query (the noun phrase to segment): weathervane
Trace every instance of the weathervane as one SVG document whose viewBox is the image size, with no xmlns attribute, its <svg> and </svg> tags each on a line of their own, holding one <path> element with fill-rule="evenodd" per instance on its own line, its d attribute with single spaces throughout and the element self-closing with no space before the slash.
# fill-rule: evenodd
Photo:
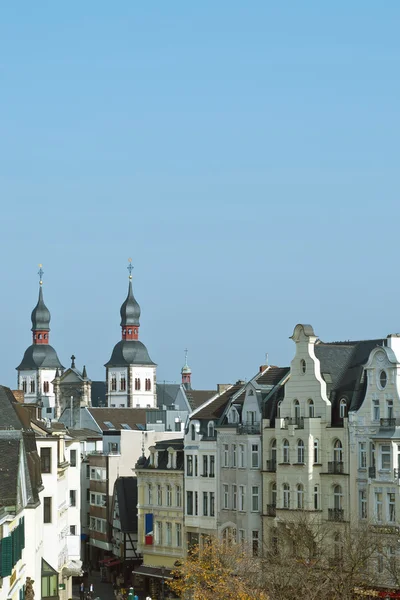
<svg viewBox="0 0 400 600">
<path fill-rule="evenodd" d="M 129 272 L 129 278 L 131 281 L 132 277 L 132 272 L 134 267 L 133 267 L 131 263 L 132 263 L 132 258 L 128 258 L 128 260 L 129 264 L 127 268 Z"/>
<path fill-rule="evenodd" d="M 187 367 L 187 358 L 188 354 L 188 350 L 186 347 L 185 352 L 185 364 Z"/>
<path fill-rule="evenodd" d="M 37 266 L 39 266 L 39 270 L 38 272 L 39 278 L 39 282 L 40 286 L 41 286 L 43 282 L 42 279 L 44 272 L 42 268 L 42 264 L 41 263 Z"/>
</svg>

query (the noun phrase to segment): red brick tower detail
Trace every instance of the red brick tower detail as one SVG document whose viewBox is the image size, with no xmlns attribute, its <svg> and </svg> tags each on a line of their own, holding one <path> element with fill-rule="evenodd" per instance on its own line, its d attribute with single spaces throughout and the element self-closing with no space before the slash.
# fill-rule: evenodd
<svg viewBox="0 0 400 600">
<path fill-rule="evenodd" d="M 132 272 L 133 268 L 131 263 L 131 259 L 129 259 L 129 264 L 128 268 L 129 272 L 129 279 L 128 294 L 126 299 L 122 305 L 120 312 L 121 318 L 122 340 L 139 340 L 139 330 L 140 324 L 139 320 L 140 314 L 140 307 L 133 295 L 132 282 Z"/>
</svg>

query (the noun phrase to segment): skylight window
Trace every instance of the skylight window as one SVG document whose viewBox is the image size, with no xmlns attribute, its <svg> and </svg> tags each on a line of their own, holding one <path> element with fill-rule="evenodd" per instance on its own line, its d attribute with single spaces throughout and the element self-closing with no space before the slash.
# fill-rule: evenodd
<svg viewBox="0 0 400 600">
<path fill-rule="evenodd" d="M 121 427 L 126 430 L 130 430 L 133 428 L 129 427 L 131 426 L 125 423 L 121 423 Z"/>
<path fill-rule="evenodd" d="M 145 429 L 145 426 L 142 424 L 136 424 L 137 428 L 142 431 L 146 430 Z"/>
<path fill-rule="evenodd" d="M 109 421 L 104 421 L 104 423 L 107 427 L 111 429 L 115 429 L 114 425 Z"/>
</svg>

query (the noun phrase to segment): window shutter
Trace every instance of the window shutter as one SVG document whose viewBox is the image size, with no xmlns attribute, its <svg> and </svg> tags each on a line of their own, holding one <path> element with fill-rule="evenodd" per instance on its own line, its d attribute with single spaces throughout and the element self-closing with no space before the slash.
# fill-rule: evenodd
<svg viewBox="0 0 400 600">
<path fill-rule="evenodd" d="M 22 549 L 26 548 L 25 547 L 25 534 L 24 521 L 24 517 L 22 517 L 20 521 L 21 533 L 21 556 L 22 554 Z"/>
<path fill-rule="evenodd" d="M 11 535 L 7 537 L 2 539 L 1 544 L 1 576 L 4 577 L 10 576 L 12 571 L 12 542 Z"/>
</svg>

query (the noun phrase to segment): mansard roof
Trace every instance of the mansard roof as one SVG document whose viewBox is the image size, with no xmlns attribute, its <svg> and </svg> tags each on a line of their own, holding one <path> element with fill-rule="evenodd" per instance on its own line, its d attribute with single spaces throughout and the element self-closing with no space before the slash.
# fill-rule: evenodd
<svg viewBox="0 0 400 600">
<path fill-rule="evenodd" d="M 131 430 L 144 430 L 146 427 L 146 413 L 157 412 L 159 411 L 156 409 L 142 408 L 101 408 L 87 407 L 88 411 L 102 431 L 117 430 L 117 431 L 130 430 L 122 425 L 128 425 Z M 109 425 L 111 422 L 112 426 Z"/>
<path fill-rule="evenodd" d="M 245 385 L 243 381 L 238 381 L 237 383 L 231 386 L 221 394 L 209 402 L 206 402 L 204 406 L 198 410 L 197 410 L 189 417 L 194 420 L 215 420 L 221 417 L 225 408 L 235 394 Z"/>
</svg>

